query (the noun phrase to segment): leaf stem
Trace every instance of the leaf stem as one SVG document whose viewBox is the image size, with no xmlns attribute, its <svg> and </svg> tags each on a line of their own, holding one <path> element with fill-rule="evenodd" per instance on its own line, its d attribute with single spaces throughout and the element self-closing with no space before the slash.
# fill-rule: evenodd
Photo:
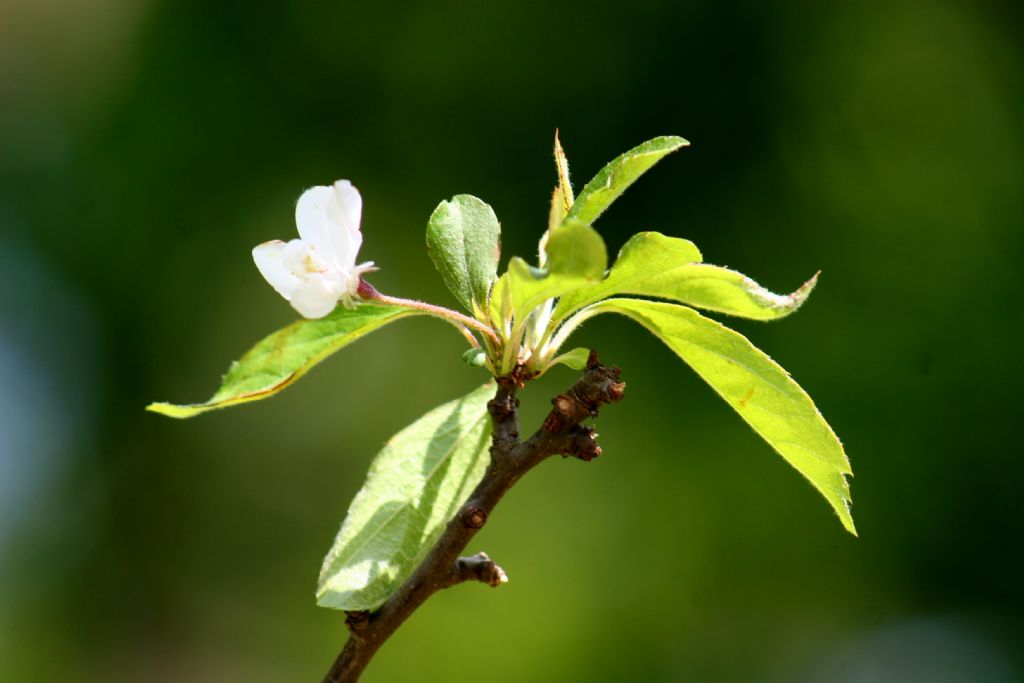
<svg viewBox="0 0 1024 683">
<path fill-rule="evenodd" d="M 387 305 L 401 306 L 420 310 L 430 315 L 446 320 L 456 326 L 471 342 L 475 348 L 479 346 L 467 329 L 471 328 L 488 336 L 495 344 L 499 343 L 498 337 L 491 327 L 471 317 L 450 309 L 417 300 L 390 296 L 381 293 L 365 280 L 361 280 L 358 290 L 358 294 L 361 298 Z"/>
</svg>

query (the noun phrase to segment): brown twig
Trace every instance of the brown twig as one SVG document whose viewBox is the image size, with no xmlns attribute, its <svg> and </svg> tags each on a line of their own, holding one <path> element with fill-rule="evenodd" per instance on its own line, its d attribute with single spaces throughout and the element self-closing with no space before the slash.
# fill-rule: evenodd
<svg viewBox="0 0 1024 683">
<path fill-rule="evenodd" d="M 350 636 L 323 683 L 345 683 L 357 680 L 376 652 L 407 618 L 436 591 L 469 580 L 480 581 L 495 587 L 508 580 L 504 572 L 484 552 L 471 557 L 459 557 L 469 542 L 484 525 L 503 496 L 527 472 L 552 455 L 572 456 L 588 461 L 601 454 L 593 429 L 581 424 L 586 419 L 596 416 L 599 406 L 622 399 L 625 384 L 619 380 L 620 369 L 602 365 L 593 351 L 582 377 L 565 392 L 552 400 L 553 408 L 541 427 L 526 441 L 519 440 L 517 389 L 525 379 L 516 373 L 499 379 L 495 397 L 487 404 L 493 426 L 490 464 L 482 480 L 447 526 L 436 545 L 408 579 L 380 608 L 373 612 L 348 612 L 346 621 Z"/>
</svg>

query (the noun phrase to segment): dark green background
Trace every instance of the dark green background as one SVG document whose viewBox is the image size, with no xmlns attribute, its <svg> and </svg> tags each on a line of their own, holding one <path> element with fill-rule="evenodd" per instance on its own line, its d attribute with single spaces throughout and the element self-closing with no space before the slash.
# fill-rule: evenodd
<svg viewBox="0 0 1024 683">
<path fill-rule="evenodd" d="M 453 305 L 422 248 L 426 219 L 439 200 L 464 191 L 490 201 L 503 223 L 505 254 L 533 254 L 555 180 L 550 143 L 559 126 L 578 187 L 611 157 L 656 134 L 683 134 L 693 146 L 664 160 L 597 222 L 613 253 L 633 231 L 654 229 L 695 240 L 709 261 L 738 268 L 775 290 L 790 290 L 821 268 L 819 288 L 799 315 L 774 324 L 734 324 L 801 381 L 848 447 L 860 540 L 847 536 L 822 499 L 658 341 L 624 319 L 595 320 L 576 337 L 624 369 L 628 400 L 605 411 L 598 423 L 605 455 L 591 464 L 553 460 L 517 487 L 472 546 L 500 560 L 513 582 L 497 591 L 469 585 L 435 597 L 383 650 L 366 680 L 884 682 L 1022 681 L 1021 464 L 1020 262 L 1024 219 L 1024 13 L 1016 2 L 774 3 L 637 2 L 606 6 L 577 3 L 292 3 L 105 0 L 76 3 L 6 0 L 0 8 L 0 681 L 318 681 L 345 637 L 342 615 L 313 605 L 317 569 L 373 454 L 385 439 L 423 411 L 471 389 L 483 376 L 459 362 L 463 340 L 436 320 L 401 321 L 346 350 L 279 398 L 181 422 L 142 412 L 147 401 L 205 399 L 231 358 L 296 315 L 259 277 L 248 252 L 256 242 L 293 235 L 293 202 L 307 186 L 349 177 L 365 196 L 363 256 L 382 266 L 371 282 L 385 292 Z M 573 377 L 563 369 L 522 392 L 527 425 Z"/>
</svg>

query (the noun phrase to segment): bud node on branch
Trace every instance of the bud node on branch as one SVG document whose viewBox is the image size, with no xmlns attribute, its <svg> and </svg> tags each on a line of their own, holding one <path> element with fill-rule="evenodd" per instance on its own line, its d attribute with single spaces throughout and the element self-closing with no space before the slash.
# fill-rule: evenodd
<svg viewBox="0 0 1024 683">
<path fill-rule="evenodd" d="M 592 427 L 581 425 L 575 425 L 570 432 L 570 442 L 569 451 L 563 455 L 577 457 L 584 461 L 588 462 L 601 455 L 602 450 L 596 441 L 597 435 Z"/>
<path fill-rule="evenodd" d="M 350 611 L 346 612 L 346 618 L 345 623 L 347 628 L 355 635 L 367 629 L 370 623 L 370 611 L 361 610 L 359 611 Z"/>
<path fill-rule="evenodd" d="M 463 520 L 466 526 L 473 529 L 480 529 L 487 523 L 488 513 L 485 509 L 475 506 L 468 506 L 463 513 Z"/>
<path fill-rule="evenodd" d="M 509 581 L 508 577 L 504 570 L 493 561 L 486 553 L 481 552 L 472 556 L 466 557 L 460 557 L 455 561 L 453 581 L 450 585 L 466 581 L 478 581 L 496 587 Z"/>
</svg>

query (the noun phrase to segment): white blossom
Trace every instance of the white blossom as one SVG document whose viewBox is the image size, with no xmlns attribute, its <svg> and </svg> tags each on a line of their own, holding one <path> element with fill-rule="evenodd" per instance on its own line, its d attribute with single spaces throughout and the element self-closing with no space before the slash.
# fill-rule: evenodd
<svg viewBox="0 0 1024 683">
<path fill-rule="evenodd" d="M 286 242 L 275 240 L 258 245 L 252 252 L 257 267 L 269 284 L 306 318 L 322 318 L 333 310 L 339 302 L 349 305 L 359 286 L 361 274 L 374 268 L 372 262 L 356 265 L 355 261 L 362 242 L 360 227 L 362 199 L 357 189 L 347 180 L 339 180 L 332 186 L 316 186 L 305 191 L 298 200 L 295 215 L 299 238 Z"/>
</svg>

